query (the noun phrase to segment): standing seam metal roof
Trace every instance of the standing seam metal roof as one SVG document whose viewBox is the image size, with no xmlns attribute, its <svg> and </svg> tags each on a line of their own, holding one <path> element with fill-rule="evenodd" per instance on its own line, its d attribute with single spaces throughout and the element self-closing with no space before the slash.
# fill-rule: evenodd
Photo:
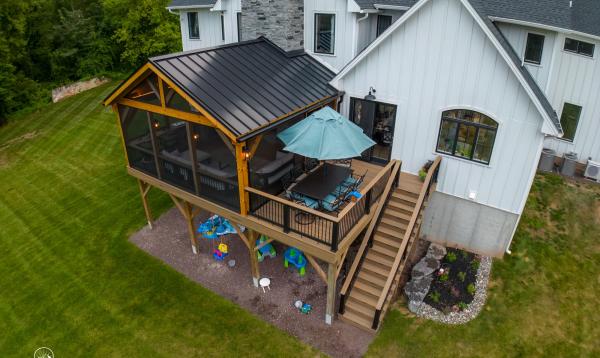
<svg viewBox="0 0 600 358">
<path fill-rule="evenodd" d="M 255 40 L 205 49 L 151 58 L 150 62 L 174 82 L 182 90 L 205 109 L 235 135 L 239 137 L 281 119 L 292 116 L 295 112 L 319 102 L 338 95 L 338 91 L 328 83 L 336 75 L 306 53 L 287 53 L 262 36 Z"/>
</svg>

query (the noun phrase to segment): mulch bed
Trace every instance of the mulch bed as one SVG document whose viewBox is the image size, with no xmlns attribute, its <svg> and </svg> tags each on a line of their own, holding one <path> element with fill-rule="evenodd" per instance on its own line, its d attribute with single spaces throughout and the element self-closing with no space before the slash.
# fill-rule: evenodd
<svg viewBox="0 0 600 358">
<path fill-rule="evenodd" d="M 465 309 L 467 305 L 473 301 L 475 290 L 476 277 L 479 266 L 480 259 L 477 255 L 457 249 L 449 249 L 441 264 L 440 269 L 433 274 L 434 278 L 424 302 L 444 313 L 455 312 Z"/>
<path fill-rule="evenodd" d="M 271 290 L 264 293 L 252 284 L 248 249 L 236 235 L 228 235 L 223 240 L 229 247 L 229 255 L 224 262 L 215 261 L 210 252 L 212 244 L 202 238 L 199 242 L 200 253 L 196 255 L 192 254 L 185 221 L 175 207 L 161 216 L 154 224 L 154 228 L 150 230 L 147 226 L 130 237 L 130 241 L 145 251 L 161 260 L 194 281 L 249 311 L 301 340 L 333 357 L 360 357 L 365 353 L 374 335 L 337 319 L 330 326 L 324 322 L 326 301 L 326 285 L 311 266 L 307 265 L 305 277 L 301 277 L 293 267 L 285 269 L 283 263 L 284 246 L 276 243 L 277 257 L 273 259 L 267 258 L 260 264 L 261 277 L 271 278 Z M 311 304 L 314 310 L 308 315 L 301 314 L 292 304 L 298 299 Z M 197 221 L 204 220 L 211 215 L 202 212 Z M 226 262 L 233 258 L 236 262 L 234 267 L 229 267 Z M 337 283 L 338 291 L 343 283 L 340 277 Z"/>
</svg>

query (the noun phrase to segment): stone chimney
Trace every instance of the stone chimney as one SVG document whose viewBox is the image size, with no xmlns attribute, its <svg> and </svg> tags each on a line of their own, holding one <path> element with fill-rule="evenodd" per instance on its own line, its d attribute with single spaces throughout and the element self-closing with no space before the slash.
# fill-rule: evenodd
<svg viewBox="0 0 600 358">
<path fill-rule="evenodd" d="M 260 36 L 264 36 L 282 48 L 287 51 L 299 49 L 303 49 L 304 23 L 304 13 L 303 0 L 241 0 L 242 8 L 241 31 L 242 40 L 247 40 L 254 39 Z"/>
</svg>

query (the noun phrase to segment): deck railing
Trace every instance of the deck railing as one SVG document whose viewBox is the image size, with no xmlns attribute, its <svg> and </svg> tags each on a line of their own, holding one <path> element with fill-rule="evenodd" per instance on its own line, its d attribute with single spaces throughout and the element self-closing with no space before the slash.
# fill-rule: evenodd
<svg viewBox="0 0 600 358">
<path fill-rule="evenodd" d="M 322 244 L 329 246 L 332 251 L 337 251 L 338 245 L 350 232 L 362 218 L 370 213 L 370 208 L 380 197 L 391 174 L 396 161 L 392 161 L 385 167 L 368 183 L 360 191 L 362 195 L 357 201 L 348 203 L 337 215 L 322 212 L 301 205 L 287 199 L 266 193 L 250 187 L 245 187 L 249 195 L 249 214 L 279 227 L 286 233 L 292 232 Z"/>
<path fill-rule="evenodd" d="M 407 246 L 413 235 L 417 235 L 417 232 L 420 226 L 418 222 L 425 208 L 425 204 L 429 197 L 432 187 L 437 181 L 439 171 L 440 167 L 441 157 L 437 156 L 429 169 L 409 223 L 405 233 L 400 247 L 394 261 L 390 274 L 387 278 L 386 282 L 377 303 L 372 326 L 373 329 L 377 329 L 379 325 L 382 313 L 384 309 L 389 303 L 395 290 L 391 286 L 397 278 L 402 263 L 404 263 L 408 254 Z"/>
</svg>

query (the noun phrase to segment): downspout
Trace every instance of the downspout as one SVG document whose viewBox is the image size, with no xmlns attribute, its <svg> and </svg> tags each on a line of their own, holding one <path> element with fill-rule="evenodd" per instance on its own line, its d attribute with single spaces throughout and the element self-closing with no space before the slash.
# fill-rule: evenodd
<svg viewBox="0 0 600 358">
<path fill-rule="evenodd" d="M 358 50 L 360 38 L 360 23 L 365 20 L 369 17 L 369 12 L 365 13 L 363 17 L 358 18 L 356 24 L 356 29 L 353 46 L 353 56 L 356 56 L 359 52 Z"/>
</svg>

